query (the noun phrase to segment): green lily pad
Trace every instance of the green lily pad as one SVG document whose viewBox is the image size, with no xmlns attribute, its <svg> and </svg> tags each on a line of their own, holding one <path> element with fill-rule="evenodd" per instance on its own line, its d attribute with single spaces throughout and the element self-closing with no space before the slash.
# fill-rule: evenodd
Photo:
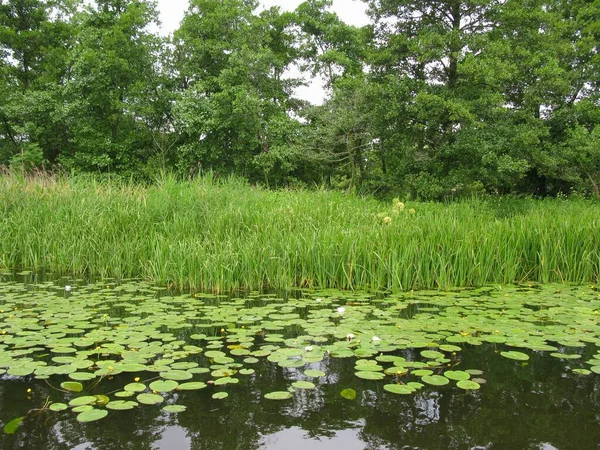
<svg viewBox="0 0 600 450">
<path fill-rule="evenodd" d="M 74 381 L 65 381 L 60 384 L 61 388 L 68 391 L 73 392 L 82 392 L 83 390 L 83 386 L 81 383 Z"/>
<path fill-rule="evenodd" d="M 291 393 L 287 391 L 273 391 L 275 392 L 271 392 L 264 395 L 264 398 L 271 400 L 285 400 L 289 399 L 293 397 Z"/>
<path fill-rule="evenodd" d="M 449 379 L 443 376 L 439 375 L 429 375 L 421 377 L 423 378 L 420 379 L 425 383 L 436 386 L 441 386 L 446 385 L 449 383 Z"/>
<path fill-rule="evenodd" d="M 24 417 L 18 417 L 13 419 L 4 425 L 3 430 L 6 435 L 7 434 L 14 434 L 19 427 L 22 423 L 24 419 Z"/>
<path fill-rule="evenodd" d="M 385 374 L 381 372 L 361 371 L 357 372 L 355 372 L 355 376 L 362 379 L 367 380 L 381 380 L 385 378 Z"/>
<path fill-rule="evenodd" d="M 304 375 L 308 377 L 315 378 L 322 377 L 326 376 L 326 373 L 320 370 L 314 369 L 308 369 L 304 371 Z"/>
<path fill-rule="evenodd" d="M 7 372 L 9 375 L 16 376 L 26 376 L 30 375 L 34 372 L 35 368 L 36 367 L 28 366 L 24 366 L 20 367 L 18 366 L 16 367 L 10 367 Z"/>
<path fill-rule="evenodd" d="M 86 372 L 74 372 L 68 375 L 72 380 L 83 381 L 88 381 L 96 378 L 96 376 L 94 373 Z"/>
<path fill-rule="evenodd" d="M 126 385 L 123 389 L 128 392 L 134 393 L 143 392 L 146 390 L 146 385 L 142 383 L 136 382 L 134 383 L 130 383 Z"/>
<path fill-rule="evenodd" d="M 313 389 L 316 387 L 315 384 L 312 383 L 307 381 L 297 381 L 293 383 L 292 382 L 292 386 L 297 389 Z"/>
<path fill-rule="evenodd" d="M 49 405 L 49 409 L 52 411 L 59 412 L 68 409 L 68 405 L 64 403 L 56 402 L 58 403 L 53 403 Z"/>
<path fill-rule="evenodd" d="M 190 379 L 194 376 L 194 375 L 187 371 L 177 370 L 174 370 L 170 371 L 160 372 L 160 376 L 165 379 L 167 380 L 182 381 Z"/>
<path fill-rule="evenodd" d="M 457 381 L 466 380 L 470 379 L 470 374 L 465 371 L 455 371 L 449 370 L 444 372 L 444 376 L 449 379 L 452 380 Z"/>
<path fill-rule="evenodd" d="M 104 418 L 108 415 L 108 411 L 104 409 L 92 409 L 79 413 L 76 417 L 78 421 L 84 423 L 96 421 Z"/>
<path fill-rule="evenodd" d="M 213 382 L 215 386 L 220 386 L 228 384 L 235 384 L 239 383 L 239 379 L 230 377 L 225 377 L 221 378 L 219 378 Z"/>
<path fill-rule="evenodd" d="M 130 410 L 138 406 L 138 403 L 134 401 L 118 400 L 113 400 L 115 401 L 111 401 L 104 406 L 108 409 L 115 410 Z"/>
<path fill-rule="evenodd" d="M 180 413 L 186 411 L 187 407 L 183 405 L 168 405 L 164 407 L 163 406 L 162 410 L 171 413 Z"/>
<path fill-rule="evenodd" d="M 385 385 L 384 386 L 384 390 L 396 394 L 404 394 L 402 395 L 413 394 L 416 390 L 412 387 L 407 385 L 393 384 L 387 384 Z"/>
<path fill-rule="evenodd" d="M 456 383 L 456 384 L 460 389 L 469 390 L 476 390 L 480 389 L 480 384 L 471 380 L 461 380 Z"/>
<path fill-rule="evenodd" d="M 443 358 L 446 356 L 442 353 L 437 351 L 431 350 L 425 350 L 420 352 L 421 356 L 425 357 L 423 358 L 432 359 Z"/>
<path fill-rule="evenodd" d="M 143 393 L 138 395 L 137 395 L 136 399 L 139 403 L 147 405 L 153 405 L 161 403 L 165 400 L 164 399 L 161 395 L 149 393 Z"/>
<path fill-rule="evenodd" d="M 226 392 L 218 392 L 212 395 L 212 397 L 213 399 L 218 400 L 224 399 L 228 397 L 230 395 Z"/>
<path fill-rule="evenodd" d="M 357 394 L 355 390 L 353 389 L 348 388 L 341 391 L 340 394 L 342 397 L 348 400 L 353 400 L 356 398 Z"/>
<path fill-rule="evenodd" d="M 177 386 L 177 390 L 185 391 L 198 390 L 208 387 L 205 383 L 201 382 L 187 382 L 185 383 L 180 384 Z"/>
<path fill-rule="evenodd" d="M 431 375 L 434 373 L 432 370 L 426 369 L 416 369 L 418 370 L 413 370 L 411 373 L 416 376 L 421 377 Z"/>
<path fill-rule="evenodd" d="M 521 352 L 515 351 L 505 351 L 501 352 L 501 355 L 506 358 L 515 360 L 520 361 L 525 361 L 529 360 L 529 356 L 526 354 Z"/>
<path fill-rule="evenodd" d="M 551 353 L 550 356 L 561 359 L 577 359 L 581 358 L 581 355 L 579 354 L 568 354 L 556 352 L 555 353 Z"/>
<path fill-rule="evenodd" d="M 72 407 L 84 405 L 92 404 L 96 403 L 97 400 L 95 396 L 80 396 L 82 397 L 77 397 L 73 399 L 69 402 L 69 406 L 73 406 Z"/>
<path fill-rule="evenodd" d="M 170 392 L 176 389 L 179 385 L 177 381 L 171 380 L 158 380 L 150 383 L 149 388 L 157 392 L 161 393 L 165 393 Z"/>
</svg>

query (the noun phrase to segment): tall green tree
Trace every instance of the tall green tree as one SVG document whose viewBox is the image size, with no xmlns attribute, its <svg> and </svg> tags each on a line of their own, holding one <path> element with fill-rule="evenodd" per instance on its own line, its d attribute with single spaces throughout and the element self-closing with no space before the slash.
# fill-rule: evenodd
<svg viewBox="0 0 600 450">
<path fill-rule="evenodd" d="M 265 169 L 272 169 L 273 159 L 261 155 L 275 153 L 289 142 L 295 124 L 288 114 L 297 107 L 292 94 L 299 81 L 283 76 L 295 58 L 290 15 L 273 8 L 257 15 L 258 2 L 251 0 L 192 0 L 180 27 L 174 34 L 177 76 L 180 82 L 181 95 L 175 109 L 176 128 L 182 135 L 184 143 L 179 149 L 179 167 L 186 174 L 203 168 L 253 177 L 265 175 Z"/>
<path fill-rule="evenodd" d="M 67 113 L 72 144 L 68 151 L 61 154 L 60 161 L 66 166 L 84 170 L 111 171 L 135 170 L 140 162 L 147 160 L 153 147 L 151 128 L 148 117 L 148 109 L 156 100 L 160 46 L 160 39 L 148 28 L 158 20 L 155 2 L 132 0 L 98 0 L 95 5 L 86 8 L 77 18 L 77 40 L 70 54 L 71 69 L 65 82 L 64 93 L 68 109 Z"/>
<path fill-rule="evenodd" d="M 69 22 L 75 6 L 69 1 L 21 0 L 6 0 L 0 4 L 0 163 L 10 163 L 22 167 L 29 168 L 41 165 L 44 161 L 53 163 L 68 139 L 64 123 L 59 110 L 61 83 L 68 69 L 67 55 L 72 42 L 72 26 Z"/>
</svg>

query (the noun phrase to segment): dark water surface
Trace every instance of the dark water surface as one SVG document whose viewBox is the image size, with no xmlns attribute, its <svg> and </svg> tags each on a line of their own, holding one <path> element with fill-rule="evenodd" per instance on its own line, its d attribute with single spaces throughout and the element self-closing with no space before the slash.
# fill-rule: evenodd
<svg viewBox="0 0 600 450">
<path fill-rule="evenodd" d="M 131 411 L 111 411 L 107 417 L 97 422 L 79 423 L 72 411 L 54 412 L 48 411 L 30 412 L 14 435 L 0 434 L 0 450 L 19 449 L 159 449 L 163 450 L 216 449 L 356 450 L 361 449 L 534 449 L 600 449 L 600 375 L 581 376 L 570 371 L 571 367 L 588 367 L 580 361 L 572 362 L 549 357 L 547 352 L 528 351 L 531 360 L 524 363 L 501 357 L 495 344 L 485 343 L 480 345 L 464 345 L 455 369 L 477 368 L 483 371 L 486 382 L 478 391 L 462 391 L 452 384 L 439 387 L 427 386 L 411 395 L 395 395 L 383 390 L 385 382 L 361 380 L 354 375 L 355 358 L 334 358 L 327 356 L 319 363 L 312 363 L 304 368 L 284 368 L 263 359 L 252 365 L 256 374 L 239 378 L 239 384 L 226 386 L 229 397 L 221 401 L 211 398 L 218 387 L 210 385 L 203 390 L 165 393 L 166 402 L 186 406 L 188 410 L 176 414 L 162 411 L 162 405 L 142 405 Z M 5 374 L 0 377 L 0 423 L 5 424 L 15 417 L 24 415 L 34 408 L 41 408 L 47 399 L 56 402 L 64 402 L 81 394 L 66 394 L 52 387 L 44 380 L 35 380 L 33 375 L 18 377 Z M 302 372 L 307 367 L 323 369 L 327 376 L 315 380 L 316 390 L 295 390 L 292 400 L 270 401 L 263 397 L 266 392 L 288 389 L 291 381 L 303 379 Z M 122 373 L 93 387 L 86 381 L 84 394 L 104 394 L 120 389 L 139 375 L 143 380 L 155 377 L 153 373 L 138 374 Z M 596 346 L 590 343 L 576 350 L 586 359 L 595 353 Z M 392 353 L 410 360 L 419 358 L 413 349 L 401 349 Z M 358 395 L 353 401 L 342 398 L 340 390 L 353 388 Z M 68 377 L 53 374 L 47 382 L 56 387 Z M 201 354 L 188 359 L 209 364 Z M 193 379 L 207 380 L 209 373 Z"/>
</svg>

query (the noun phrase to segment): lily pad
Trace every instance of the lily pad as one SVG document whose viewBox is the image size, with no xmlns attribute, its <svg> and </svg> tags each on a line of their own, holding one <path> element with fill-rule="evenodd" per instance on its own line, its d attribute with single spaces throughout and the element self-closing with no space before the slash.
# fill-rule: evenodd
<svg viewBox="0 0 600 450">
<path fill-rule="evenodd" d="M 355 376 L 362 379 L 367 380 L 381 380 L 385 378 L 385 374 L 381 372 L 361 371 L 357 372 L 355 372 Z"/>
<path fill-rule="evenodd" d="M 92 404 L 96 403 L 97 400 L 95 396 L 80 396 L 82 397 L 77 397 L 73 399 L 69 402 L 69 406 L 73 406 L 72 407 L 84 405 Z"/>
<path fill-rule="evenodd" d="M 393 384 L 387 384 L 385 385 L 384 386 L 384 390 L 396 394 L 404 394 L 402 395 L 413 394 L 416 390 L 412 387 L 407 385 Z"/>
<path fill-rule="evenodd" d="M 68 409 L 68 405 L 64 403 L 56 402 L 58 403 L 53 403 L 49 405 L 49 409 L 52 411 L 59 412 Z"/>
<path fill-rule="evenodd" d="M 108 409 L 115 410 L 130 410 L 138 406 L 138 403 L 134 401 L 118 400 L 113 400 L 115 401 L 111 401 L 104 406 Z"/>
<path fill-rule="evenodd" d="M 143 393 L 138 395 L 137 394 L 136 400 L 140 403 L 147 405 L 153 405 L 161 403 L 165 400 L 164 399 L 161 395 L 149 393 Z"/>
<path fill-rule="evenodd" d="M 163 393 L 171 392 L 177 388 L 179 384 L 173 380 L 158 380 L 150 383 L 149 388 L 156 392 Z"/>
<path fill-rule="evenodd" d="M 4 425 L 3 430 L 5 434 L 14 434 L 19 427 L 22 423 L 24 419 L 24 417 L 18 417 L 13 419 Z"/>
<path fill-rule="evenodd" d="M 201 382 L 187 382 L 185 383 L 180 384 L 177 386 L 177 390 L 185 391 L 198 390 L 208 387 L 205 383 Z"/>
<path fill-rule="evenodd" d="M 449 379 L 452 380 L 457 381 L 466 380 L 470 379 L 470 374 L 465 371 L 455 371 L 449 370 L 444 372 L 444 376 Z"/>
<path fill-rule="evenodd" d="M 289 399 L 293 397 L 291 393 L 287 391 L 273 391 L 275 392 L 271 392 L 264 395 L 264 398 L 271 400 L 285 400 Z"/>
<path fill-rule="evenodd" d="M 515 351 L 504 351 L 500 353 L 502 354 L 501 355 L 506 358 L 515 360 L 520 361 L 528 361 L 530 356 L 526 354 L 521 352 Z"/>
<path fill-rule="evenodd" d="M 230 395 L 226 392 L 218 392 L 212 395 L 212 397 L 213 399 L 218 400 L 224 399 L 228 397 Z"/>
<path fill-rule="evenodd" d="M 292 382 L 292 386 L 297 389 L 313 389 L 316 387 L 315 384 L 312 383 L 307 381 L 297 381 L 293 383 Z"/>
<path fill-rule="evenodd" d="M 76 417 L 78 421 L 84 423 L 96 421 L 104 418 L 108 415 L 108 411 L 104 409 L 92 409 L 80 413 Z"/>
<path fill-rule="evenodd" d="M 353 389 L 348 388 L 341 391 L 340 394 L 342 397 L 348 400 L 353 400 L 356 398 L 357 394 L 355 390 Z"/>
<path fill-rule="evenodd" d="M 449 383 L 449 379 L 443 376 L 439 375 L 428 375 L 421 378 L 421 380 L 425 383 L 436 386 L 441 386 L 446 385 Z"/>
<path fill-rule="evenodd" d="M 186 411 L 187 407 L 183 405 L 168 405 L 164 407 L 163 406 L 162 410 L 171 413 L 180 413 Z"/>
<path fill-rule="evenodd" d="M 61 388 L 68 391 L 77 393 L 83 391 L 83 386 L 81 383 L 74 381 L 65 381 L 60 384 Z"/>
<path fill-rule="evenodd" d="M 480 389 L 480 384 L 471 380 L 459 380 L 456 385 L 461 389 L 468 390 L 476 390 Z"/>
</svg>

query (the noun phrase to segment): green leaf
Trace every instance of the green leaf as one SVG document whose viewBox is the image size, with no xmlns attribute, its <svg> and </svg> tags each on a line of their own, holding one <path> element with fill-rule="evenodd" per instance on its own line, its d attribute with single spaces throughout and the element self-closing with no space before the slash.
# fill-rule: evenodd
<svg viewBox="0 0 600 450">
<path fill-rule="evenodd" d="M 273 391 L 275 392 L 271 392 L 264 395 L 264 398 L 271 400 L 285 400 L 289 399 L 293 397 L 291 393 L 286 391 Z"/>
<path fill-rule="evenodd" d="M 448 378 L 438 375 L 428 375 L 422 377 L 421 380 L 425 383 L 436 386 L 440 386 L 447 385 L 449 382 Z"/>
<path fill-rule="evenodd" d="M 136 399 L 139 403 L 147 405 L 153 405 L 161 403 L 165 400 L 164 399 L 163 397 L 157 394 L 147 393 L 143 393 L 138 395 L 137 395 Z"/>
<path fill-rule="evenodd" d="M 108 409 L 113 410 L 130 410 L 138 406 L 138 403 L 134 401 L 118 400 L 108 402 L 105 407 Z"/>
<path fill-rule="evenodd" d="M 96 409 L 90 409 L 92 410 L 84 411 L 77 415 L 77 420 L 84 423 L 96 421 L 104 418 L 108 415 L 108 411 L 103 409 L 104 410 Z"/>
<path fill-rule="evenodd" d="M 224 399 L 228 397 L 230 395 L 226 392 L 218 392 L 212 395 L 212 397 L 213 399 L 218 400 Z"/>
<path fill-rule="evenodd" d="M 183 405 L 168 405 L 164 407 L 163 406 L 162 410 L 167 412 L 174 413 L 178 413 L 186 411 L 187 407 Z"/>
<path fill-rule="evenodd" d="M 83 390 L 83 386 L 81 383 L 73 381 L 65 381 L 60 384 L 61 388 L 68 391 L 73 392 L 80 392 Z"/>
<path fill-rule="evenodd" d="M 476 390 L 480 389 L 480 384 L 477 383 L 471 380 L 459 380 L 456 385 L 460 388 L 466 390 Z"/>
<path fill-rule="evenodd" d="M 342 397 L 348 400 L 353 400 L 355 399 L 357 394 L 355 390 L 353 389 L 348 388 L 341 391 L 340 394 Z"/>
<path fill-rule="evenodd" d="M 515 360 L 520 361 L 528 361 L 530 357 L 526 354 L 521 352 L 515 351 L 503 351 L 502 353 L 501 351 L 501 355 L 506 358 Z"/>
<path fill-rule="evenodd" d="M 5 434 L 14 434 L 24 420 L 24 417 L 17 417 L 6 423 L 3 429 Z"/>
<path fill-rule="evenodd" d="M 162 393 L 166 393 L 174 390 L 179 386 L 178 382 L 171 380 L 158 380 L 150 383 L 149 388 L 154 391 Z"/>
<path fill-rule="evenodd" d="M 396 394 L 413 394 L 416 390 L 412 387 L 407 385 L 393 384 L 387 384 L 385 385 L 384 386 L 384 390 Z"/>
</svg>

